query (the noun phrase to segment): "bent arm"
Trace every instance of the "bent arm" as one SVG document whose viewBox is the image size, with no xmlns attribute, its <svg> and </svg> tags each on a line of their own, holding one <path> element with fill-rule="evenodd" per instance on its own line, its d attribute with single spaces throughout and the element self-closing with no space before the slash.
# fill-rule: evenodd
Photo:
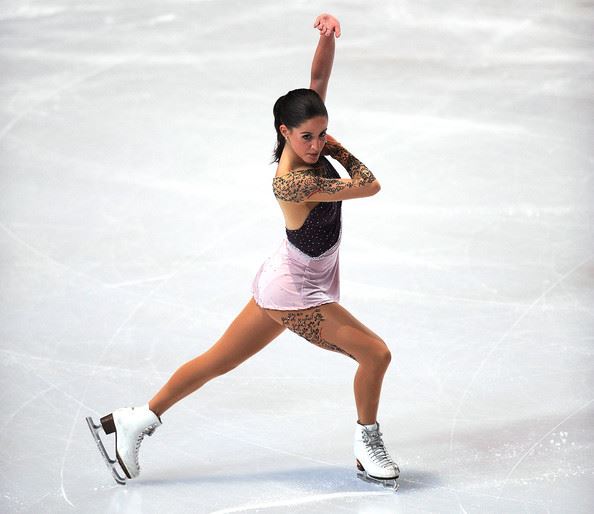
<svg viewBox="0 0 594 514">
<path fill-rule="evenodd" d="M 327 142 L 325 146 L 325 153 L 326 153 L 338 161 L 346 170 L 353 180 L 362 184 L 367 183 L 371 183 L 377 180 L 371 171 L 359 160 L 350 152 L 337 142 Z"/>
<path fill-rule="evenodd" d="M 380 185 L 373 175 L 363 164 L 358 161 L 365 170 L 353 179 L 342 179 L 326 178 L 319 176 L 314 169 L 291 172 L 273 179 L 273 191 L 277 199 L 289 202 L 299 203 L 308 201 L 321 202 L 330 202 L 372 196 L 380 190 Z"/>
<path fill-rule="evenodd" d="M 381 188 L 380 184 L 370 172 L 372 179 L 357 179 L 320 179 L 318 190 L 309 196 L 306 200 L 317 202 L 329 202 L 367 197 L 375 195 Z"/>
</svg>

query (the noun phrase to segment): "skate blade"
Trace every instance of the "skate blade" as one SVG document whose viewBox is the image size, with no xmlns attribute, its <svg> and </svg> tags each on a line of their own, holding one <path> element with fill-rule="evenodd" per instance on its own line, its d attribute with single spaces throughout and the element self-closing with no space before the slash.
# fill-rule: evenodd
<svg viewBox="0 0 594 514">
<path fill-rule="evenodd" d="M 126 485 L 126 478 L 120 474 L 115 466 L 117 461 L 109 456 L 99 435 L 98 430 L 102 428 L 101 424 L 97 425 L 91 417 L 85 417 L 86 421 L 96 443 L 97 447 L 105 462 L 112 476 L 116 482 L 121 485 Z"/>
<path fill-rule="evenodd" d="M 399 488 L 399 484 L 396 478 L 390 479 L 382 479 L 369 476 L 366 471 L 362 471 L 358 470 L 357 473 L 357 477 L 362 480 L 369 483 L 380 484 L 387 488 L 393 489 L 395 493 Z"/>
</svg>

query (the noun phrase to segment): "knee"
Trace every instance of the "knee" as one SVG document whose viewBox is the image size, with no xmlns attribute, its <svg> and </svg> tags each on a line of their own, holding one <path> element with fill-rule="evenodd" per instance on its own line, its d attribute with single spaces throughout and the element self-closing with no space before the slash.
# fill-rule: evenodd
<svg viewBox="0 0 594 514">
<path fill-rule="evenodd" d="M 379 339 L 374 340 L 366 356 L 369 363 L 377 367 L 387 368 L 391 361 L 391 353 L 388 347 L 383 340 Z"/>
<path fill-rule="evenodd" d="M 381 363 L 387 367 L 390 364 L 392 357 L 391 353 L 388 347 L 385 343 L 386 342 L 381 341 L 381 347 L 380 349 L 378 358 Z"/>
<path fill-rule="evenodd" d="M 227 361 L 217 363 L 213 370 L 215 376 L 220 376 L 226 374 L 234 369 L 239 366 L 240 362 Z"/>
</svg>

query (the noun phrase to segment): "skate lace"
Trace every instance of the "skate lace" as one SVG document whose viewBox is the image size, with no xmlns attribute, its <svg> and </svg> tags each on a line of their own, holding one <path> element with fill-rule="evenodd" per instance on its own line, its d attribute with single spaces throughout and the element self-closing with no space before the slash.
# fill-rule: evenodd
<svg viewBox="0 0 594 514">
<path fill-rule="evenodd" d="M 140 467 L 138 458 L 139 454 L 139 449 L 143 440 L 145 435 L 151 436 L 154 432 L 158 424 L 156 423 L 151 425 L 150 425 L 138 434 L 136 441 L 135 447 L 135 451 L 134 453 L 136 466 L 139 471 Z"/>
<path fill-rule="evenodd" d="M 388 453 L 381 436 L 382 434 L 379 430 L 375 431 L 369 431 L 363 430 L 363 440 L 372 459 L 376 461 L 380 466 L 384 467 L 393 466 L 397 469 L 397 466 Z"/>
</svg>

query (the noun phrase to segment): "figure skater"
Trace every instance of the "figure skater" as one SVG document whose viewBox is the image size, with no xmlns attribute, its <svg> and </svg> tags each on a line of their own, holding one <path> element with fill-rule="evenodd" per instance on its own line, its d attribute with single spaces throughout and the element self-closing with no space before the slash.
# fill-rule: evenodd
<svg viewBox="0 0 594 514">
<path fill-rule="evenodd" d="M 367 167 L 327 133 L 328 115 L 324 103 L 334 58 L 335 41 L 340 35 L 340 23 L 332 15 L 324 13 L 316 18 L 314 26 L 321 33 L 312 64 L 310 89 L 294 89 L 277 100 L 273 109 L 277 140 L 273 158 L 279 165 L 272 180 L 272 189 L 284 216 L 286 235 L 276 252 L 262 264 L 252 283 L 253 296 L 216 343 L 204 353 L 181 366 L 147 404 L 135 407 L 120 408 L 105 416 L 96 424 L 89 416 L 86 420 L 117 483 L 139 476 L 138 451 L 144 435 L 151 435 L 162 422 L 161 417 L 170 407 L 211 380 L 230 371 L 266 346 L 287 328 L 319 347 L 345 355 L 358 363 L 354 381 L 354 392 L 358 417 L 354 433 L 354 451 L 359 477 L 396 488 L 399 469 L 385 447 L 376 417 L 383 378 L 391 359 L 391 353 L 382 339 L 339 304 L 339 248 L 341 236 L 341 201 L 372 196 L 380 190 L 379 182 Z M 116 461 L 107 454 L 99 433 L 115 434 L 116 457 L 124 476 L 116 469 Z M 346 170 L 351 178 L 341 178 L 325 155 L 337 160 Z"/>
</svg>

